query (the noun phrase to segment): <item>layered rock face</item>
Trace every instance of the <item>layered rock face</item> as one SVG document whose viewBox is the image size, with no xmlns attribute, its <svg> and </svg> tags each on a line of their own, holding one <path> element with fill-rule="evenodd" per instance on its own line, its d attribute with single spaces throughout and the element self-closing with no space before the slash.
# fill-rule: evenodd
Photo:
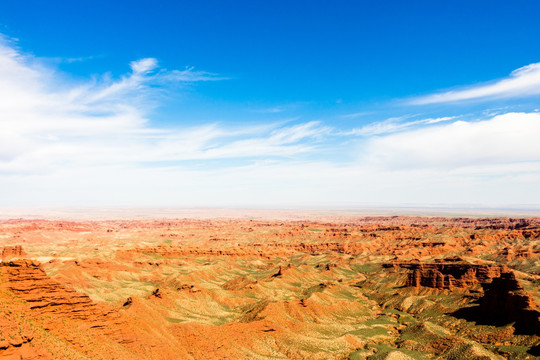
<svg viewBox="0 0 540 360">
<path fill-rule="evenodd" d="M 406 284 L 406 286 L 419 288 L 420 286 L 432 288 L 453 290 L 456 289 L 468 289 L 478 284 L 484 284 L 490 282 L 494 278 L 500 277 L 502 273 L 508 271 L 507 267 L 503 265 L 493 265 L 471 264 L 456 262 L 430 263 L 424 263 L 410 262 L 408 263 L 395 263 L 383 264 L 385 268 L 394 267 L 404 268 L 410 270 Z"/>
<path fill-rule="evenodd" d="M 145 254 L 155 254 L 166 257 L 210 256 L 250 257 L 260 257 L 269 258 L 277 256 L 288 256 L 295 252 L 302 252 L 314 255 L 330 252 L 335 252 L 345 254 L 359 254 L 369 249 L 371 244 L 359 243 L 335 242 L 326 242 L 322 243 L 302 243 L 292 244 L 270 243 L 266 244 L 258 243 L 250 244 L 244 247 L 208 249 L 202 249 L 198 247 L 180 246 L 162 246 L 134 249 L 123 251 L 119 251 L 120 256 L 125 256 Z"/>
<path fill-rule="evenodd" d="M 528 359 L 538 355 L 538 310 L 532 299 L 540 299 L 540 219 L 499 219 L 372 217 L 363 218 L 339 216 L 312 221 L 302 215 L 292 215 L 288 221 L 245 219 L 110 220 L 81 222 L 13 220 L 0 223 L 0 359 L 104 359 L 127 360 L 285 358 L 289 359 L 400 358 L 419 357 L 448 359 Z M 520 283 L 506 278 L 507 268 L 513 269 Z"/>
<path fill-rule="evenodd" d="M 458 263 L 393 263 L 383 264 L 385 268 L 396 267 L 410 269 L 405 286 L 418 288 L 423 287 L 452 290 L 469 289 L 477 285 L 482 285 L 483 295 L 479 300 L 478 312 L 475 317 L 490 324 L 501 325 L 512 323 L 519 333 L 534 335 L 540 335 L 540 310 L 531 295 L 527 293 L 511 271 L 505 265 L 485 265 Z"/>
<path fill-rule="evenodd" d="M 479 299 L 479 310 L 482 317 L 490 320 L 501 325 L 514 322 L 514 326 L 520 333 L 540 335 L 540 312 L 532 297 L 523 288 L 512 272 L 503 272 L 499 278 L 494 278 L 492 282 L 488 284 L 483 284 L 484 293 L 483 297 Z"/>
<path fill-rule="evenodd" d="M 18 245 L 14 246 L 7 246 L 2 249 L 1 256 L 2 261 L 11 258 L 16 257 L 20 257 L 25 255 L 27 254 L 23 251 L 22 246 Z"/>
<path fill-rule="evenodd" d="M 121 342 L 125 340 L 114 326 L 120 324 L 120 314 L 115 310 L 105 306 L 95 304 L 87 295 L 65 287 L 48 276 L 42 268 L 40 263 L 32 260 L 16 260 L 0 263 L 0 275 L 3 280 L 0 284 L 0 289 L 8 290 L 21 299 L 26 301 L 35 315 L 51 315 L 56 319 L 63 318 L 75 320 L 82 320 L 93 329 L 97 329 Z"/>
<path fill-rule="evenodd" d="M 7 262 L 0 264 L 0 272 L 7 281 L 0 286 L 6 287 L 19 297 L 31 304 L 31 309 L 44 313 L 64 314 L 65 316 L 83 319 L 88 319 L 92 314 L 96 306 L 87 295 L 75 291 L 64 287 L 55 281 L 48 277 L 38 262 L 30 260 L 14 260 L 16 261 Z"/>
<path fill-rule="evenodd" d="M 7 262 L 0 262 L 0 294 L 5 296 L 0 304 L 0 358 L 13 359 L 93 358 L 100 359 L 164 359 L 187 358 L 187 354 L 180 352 L 162 338 L 156 338 L 145 331 L 148 327 L 127 316 L 126 312 L 110 306 L 93 302 L 89 296 L 64 286 L 47 275 L 39 262 L 27 259 L 20 259 Z M 23 314 L 29 324 L 27 331 L 22 331 L 14 313 Z M 58 342 L 62 348 L 60 357 L 53 356 L 49 349 L 58 349 Z M 16 310 L 8 310 L 1 308 L 6 302 Z M 161 292 L 157 289 L 153 295 L 160 298 Z M 124 309 L 134 301 L 131 297 Z M 36 328 L 44 330 L 36 332 Z M 6 315 L 6 319 L 1 318 Z"/>
</svg>

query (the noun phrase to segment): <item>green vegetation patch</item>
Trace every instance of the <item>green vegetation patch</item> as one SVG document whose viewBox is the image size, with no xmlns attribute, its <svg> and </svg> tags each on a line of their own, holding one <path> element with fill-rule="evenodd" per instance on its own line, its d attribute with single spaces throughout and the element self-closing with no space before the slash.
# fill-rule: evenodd
<svg viewBox="0 0 540 360">
<path fill-rule="evenodd" d="M 395 319 L 389 316 L 384 315 L 378 317 L 374 319 L 371 319 L 363 323 L 363 324 L 367 326 L 380 325 L 395 325 L 397 324 Z"/>
<path fill-rule="evenodd" d="M 403 358 L 406 359 L 411 358 L 417 360 L 426 360 L 430 359 L 423 354 L 423 353 L 416 351 L 404 349 L 397 349 L 388 344 L 380 343 L 382 344 L 378 344 L 368 345 L 368 349 L 373 349 L 376 353 L 366 358 L 372 360 L 386 359 L 392 352 L 392 354 L 400 353 L 404 355 Z"/>
<path fill-rule="evenodd" d="M 369 338 L 379 336 L 390 336 L 390 332 L 386 328 L 379 326 L 374 326 L 374 327 L 355 330 L 348 332 L 348 334 L 355 335 L 364 338 Z"/>
</svg>

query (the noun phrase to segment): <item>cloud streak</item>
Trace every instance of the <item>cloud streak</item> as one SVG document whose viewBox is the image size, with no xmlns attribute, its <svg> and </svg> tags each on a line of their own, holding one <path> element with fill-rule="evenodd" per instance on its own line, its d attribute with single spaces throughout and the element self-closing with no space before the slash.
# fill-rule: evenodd
<svg viewBox="0 0 540 360">
<path fill-rule="evenodd" d="M 486 100 L 523 97 L 531 96 L 540 94 L 540 63 L 533 63 L 513 71 L 510 76 L 492 83 L 477 85 L 462 89 L 454 90 L 442 93 L 429 95 L 413 99 L 410 104 L 420 105 L 457 102 L 472 100 Z"/>
<path fill-rule="evenodd" d="M 394 117 L 385 120 L 368 124 L 360 128 L 353 129 L 351 133 L 352 135 L 367 136 L 380 135 L 402 131 L 415 126 L 423 126 L 435 124 L 452 120 L 456 117 L 451 117 L 429 118 L 405 122 L 402 121 L 409 117 Z"/>
<path fill-rule="evenodd" d="M 146 58 L 130 62 L 131 72 L 116 80 L 106 76 L 83 83 L 72 84 L 58 81 L 56 70 L 48 68 L 4 42 L 0 46 L 0 96 L 4 99 L 0 104 L 0 174 L 41 173 L 51 173 L 64 167 L 83 169 L 84 167 L 215 159 L 245 159 L 257 157 L 286 157 L 308 152 L 314 149 L 319 138 L 330 131 L 316 121 L 286 126 L 279 123 L 264 126 L 252 125 L 237 129 L 215 123 L 181 128 L 158 127 L 149 120 L 151 109 L 148 100 L 160 89 L 155 86 L 222 79 L 212 74 L 188 68 L 184 70 L 168 70 L 160 68 L 157 59 Z"/>
<path fill-rule="evenodd" d="M 160 126 L 153 118 L 153 101 L 164 91 L 181 89 L 187 83 L 225 79 L 217 75 L 189 68 L 178 70 L 163 69 L 154 57 L 131 61 L 129 72 L 117 78 L 105 75 L 82 81 L 76 81 L 20 51 L 10 43 L 0 42 L 0 205 L 59 205 L 82 206 L 90 205 L 183 206 L 283 206 L 358 205 L 364 203 L 446 203 L 450 202 L 511 203 L 540 203 L 537 186 L 540 181 L 540 113 L 506 113 L 475 121 L 458 121 L 450 116 L 420 118 L 403 116 L 348 129 L 339 129 L 320 121 L 296 119 L 272 123 L 253 122 L 241 125 L 213 121 L 189 126 L 177 125 Z M 346 118 L 353 119 L 370 113 L 357 113 Z M 534 68 L 513 77 L 526 77 Z"/>
</svg>

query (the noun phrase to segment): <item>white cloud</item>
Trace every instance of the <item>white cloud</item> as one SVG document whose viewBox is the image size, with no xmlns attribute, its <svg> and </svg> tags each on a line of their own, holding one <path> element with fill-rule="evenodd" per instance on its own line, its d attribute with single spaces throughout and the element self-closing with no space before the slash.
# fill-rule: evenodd
<svg viewBox="0 0 540 360">
<path fill-rule="evenodd" d="M 357 113 L 353 113 L 341 115 L 342 118 L 355 118 L 362 117 L 368 115 L 373 114 L 373 112 L 355 112 Z"/>
<path fill-rule="evenodd" d="M 254 112 L 264 113 L 273 114 L 285 112 L 288 109 L 284 106 L 273 106 L 275 107 L 271 107 L 262 109 L 254 110 Z"/>
<path fill-rule="evenodd" d="M 474 86 L 468 88 L 430 95 L 413 99 L 410 103 L 418 105 L 453 102 L 478 99 L 496 99 L 528 96 L 540 94 L 540 63 L 534 63 L 529 65 L 522 67 L 512 72 L 509 77 L 492 83 Z"/>
<path fill-rule="evenodd" d="M 85 82 L 75 82 L 53 68 L 49 68 L 5 42 L 0 42 L 0 192 L 0 206 L 29 205 L 105 206 L 110 205 L 143 206 L 247 206 L 302 207 L 326 205 L 341 206 L 360 206 L 367 203 L 475 203 L 492 204 L 540 203 L 540 192 L 536 189 L 540 180 L 539 113 L 507 113 L 477 122 L 465 122 L 446 117 L 413 120 L 409 118 L 391 119 L 349 131 L 338 132 L 321 122 L 295 120 L 287 122 L 234 127 L 229 124 L 211 123 L 188 127 L 159 127 L 151 120 L 149 100 L 159 88 L 179 83 L 222 79 L 216 75 L 188 68 L 184 70 L 162 69 L 156 59 L 146 58 L 131 63 L 131 71 L 118 79 L 103 75 Z M 359 154 L 355 161 L 342 161 L 352 154 Z"/>
<path fill-rule="evenodd" d="M 57 71 L 43 66 L 35 59 L 23 54 L 4 41 L 0 46 L 0 96 L 3 100 L 0 104 L 0 174 L 54 173 L 65 167 L 73 169 L 84 169 L 88 167 L 188 160 L 290 156 L 312 150 L 315 144 L 310 144 L 329 130 L 317 122 L 285 126 L 278 123 L 262 126 L 257 125 L 234 128 L 212 124 L 180 128 L 158 128 L 148 118 L 149 108 L 147 99 L 154 94 L 155 86 L 148 85 L 220 79 L 206 72 L 197 72 L 190 68 L 170 71 L 160 68 L 156 59 L 150 58 L 130 62 L 131 72 L 115 81 L 108 76 L 83 83 L 60 82 Z"/>
<path fill-rule="evenodd" d="M 355 135 L 368 136 L 378 135 L 392 133 L 404 130 L 414 126 L 429 125 L 452 120 L 456 117 L 449 117 L 429 118 L 405 122 L 402 121 L 410 117 L 406 116 L 404 117 L 394 117 L 382 121 L 371 123 L 360 128 L 353 129 L 351 133 Z"/>
<path fill-rule="evenodd" d="M 431 168 L 454 169 L 466 166 L 477 166 L 540 161 L 540 113 L 506 113 L 487 120 L 475 122 L 456 121 L 448 124 L 424 128 L 378 137 L 370 138 L 364 148 L 366 159 L 369 163 L 386 168 L 402 169 L 407 168 Z"/>
<path fill-rule="evenodd" d="M 143 58 L 145 59 L 140 59 L 136 61 L 131 61 L 130 66 L 134 74 L 146 74 L 153 70 L 157 68 L 158 64 L 157 60 L 153 58 Z"/>
</svg>

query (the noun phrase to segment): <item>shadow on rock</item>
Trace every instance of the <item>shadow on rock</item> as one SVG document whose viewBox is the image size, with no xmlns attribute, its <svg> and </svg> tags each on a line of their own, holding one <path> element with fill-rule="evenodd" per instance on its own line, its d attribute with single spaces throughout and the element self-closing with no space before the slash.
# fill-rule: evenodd
<svg viewBox="0 0 540 360">
<path fill-rule="evenodd" d="M 505 272 L 500 277 L 493 279 L 492 283 L 483 284 L 484 294 L 478 301 L 478 305 L 460 309 L 451 314 L 455 317 L 473 321 L 480 325 L 489 325 L 500 326 L 514 323 L 513 324 L 516 334 L 532 335 L 540 335 L 540 312 L 531 296 L 521 287 L 513 272 Z"/>
</svg>

